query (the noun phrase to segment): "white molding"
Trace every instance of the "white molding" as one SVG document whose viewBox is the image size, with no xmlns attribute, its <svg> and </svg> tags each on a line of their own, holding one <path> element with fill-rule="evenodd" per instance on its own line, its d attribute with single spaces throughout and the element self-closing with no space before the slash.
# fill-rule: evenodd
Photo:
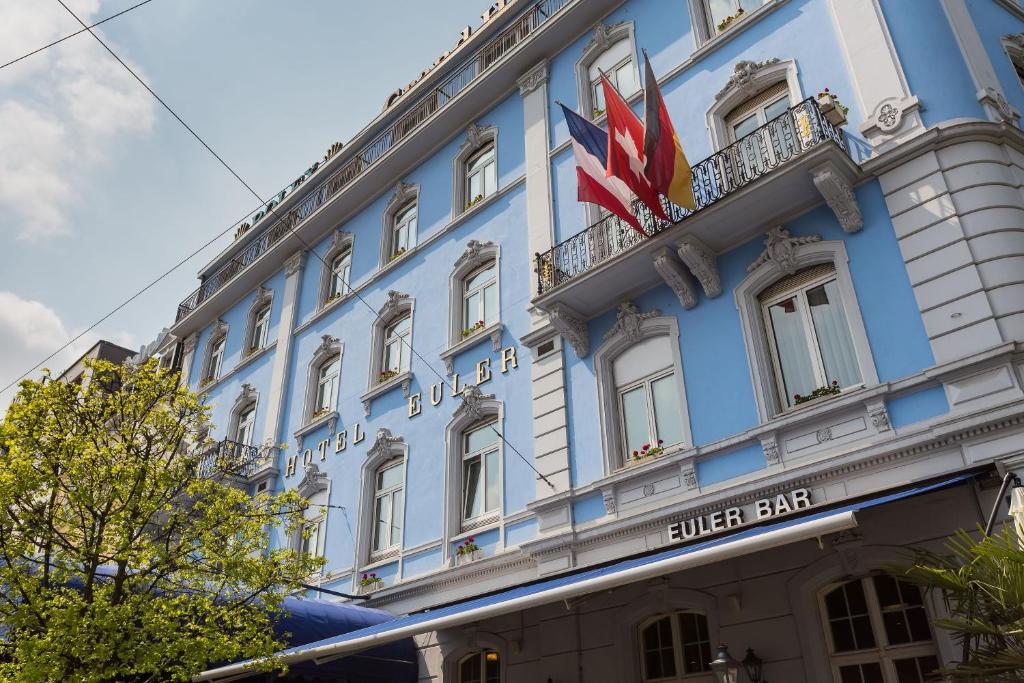
<svg viewBox="0 0 1024 683">
<path fill-rule="evenodd" d="M 214 325 L 205 345 L 204 350 L 200 376 L 198 380 L 198 386 L 201 391 L 205 391 L 211 388 L 218 383 L 224 372 L 227 353 L 226 342 L 229 329 L 229 325 L 222 318 L 218 318 Z M 211 356 L 213 348 L 217 343 L 224 340 L 225 346 L 221 360 L 221 364 L 216 377 L 212 377 L 212 381 L 205 386 L 202 384 L 205 379 L 210 376 L 211 369 Z"/>
<path fill-rule="evenodd" d="M 864 222 L 856 196 L 850 183 L 840 171 L 831 163 L 827 163 L 809 170 L 814 184 L 846 233 L 854 233 L 861 230 Z"/>
<path fill-rule="evenodd" d="M 326 250 L 322 261 L 318 295 L 318 309 L 322 309 L 329 305 L 335 304 L 351 295 L 352 287 L 350 282 L 348 287 L 349 291 L 343 294 L 338 300 L 329 302 L 327 300 L 333 278 L 332 261 L 346 250 L 350 251 L 350 260 L 354 244 L 354 237 L 352 233 L 338 229 L 333 232 L 330 244 Z M 350 267 L 350 281 L 352 276 Z"/>
<path fill-rule="evenodd" d="M 419 196 L 420 188 L 419 184 L 410 184 L 400 180 L 396 183 L 383 212 L 379 256 L 379 268 L 383 269 L 391 263 L 400 260 L 411 252 L 418 242 L 419 214 Z M 410 205 L 415 205 L 417 214 L 416 219 L 416 235 L 410 235 L 410 244 L 405 253 L 393 259 L 391 257 L 391 241 L 393 224 L 398 212 Z"/>
<path fill-rule="evenodd" d="M 712 149 L 720 150 L 733 143 L 724 122 L 727 115 L 737 107 L 771 86 L 784 81 L 787 85 L 790 107 L 796 106 L 803 98 L 796 62 L 792 59 L 782 60 L 774 57 L 757 62 L 743 59 L 735 63 L 733 71 L 724 87 L 716 93 L 714 102 L 706 112 L 707 125 L 711 134 Z"/>
<path fill-rule="evenodd" d="M 476 333 L 466 338 L 461 336 L 462 326 L 463 298 L 463 281 L 474 271 L 491 261 L 495 263 L 495 282 L 497 289 L 497 302 L 499 317 L 495 324 L 501 325 L 501 274 L 500 247 L 493 242 L 470 239 L 466 244 L 465 250 L 456 261 L 448 279 L 449 304 L 448 309 L 448 340 L 447 349 L 440 355 L 446 362 L 448 374 L 452 372 L 449 361 L 457 352 L 457 348 L 470 339 L 476 338 Z"/>
<path fill-rule="evenodd" d="M 272 306 L 273 298 L 273 291 L 261 285 L 258 289 L 253 301 L 248 310 L 241 353 L 242 357 L 242 361 L 248 359 L 249 355 L 254 355 L 267 346 L 270 341 L 268 336 L 258 349 L 250 354 L 250 344 L 255 325 L 256 318 L 259 312 Z M 269 336 L 269 328 L 270 322 L 269 317 L 267 322 L 268 328 L 267 332 Z M 272 315 L 272 308 L 270 312 Z"/>
<path fill-rule="evenodd" d="M 555 302 L 543 309 L 548 315 L 548 319 L 552 327 L 556 329 L 563 339 L 569 342 L 579 358 L 585 358 L 589 353 L 589 330 L 586 320 L 579 314 L 568 306 L 560 302 Z"/>
<path fill-rule="evenodd" d="M 283 416 L 285 394 L 285 383 L 289 381 L 291 361 L 291 349 L 301 287 L 302 273 L 306 251 L 300 251 L 290 257 L 285 268 L 286 276 L 275 345 L 277 350 L 274 355 L 268 397 L 266 415 L 263 432 L 264 440 L 269 440 L 273 443 L 278 443 L 281 437 L 281 423 Z M 273 487 L 272 481 L 267 487 Z"/>
<path fill-rule="evenodd" d="M 661 311 L 656 309 L 643 314 L 635 304 L 627 301 L 620 304 L 615 326 L 605 334 L 603 343 L 595 350 L 593 362 L 596 385 L 601 433 L 604 473 L 610 473 L 623 469 L 627 464 L 627 456 L 624 452 L 620 437 L 622 433 L 618 404 L 618 394 L 614 373 L 614 363 L 618 357 L 638 343 L 656 337 L 667 336 L 673 355 L 666 367 L 672 368 L 680 401 L 683 441 L 686 446 L 693 445 L 679 342 L 679 323 L 675 316 L 662 316 Z"/>
<path fill-rule="evenodd" d="M 378 428 L 375 439 L 360 467 L 359 501 L 354 565 L 356 574 L 371 567 L 401 560 L 404 554 L 404 533 L 406 528 L 405 519 L 407 508 L 409 447 L 402 436 L 395 436 L 387 428 Z M 402 458 L 403 494 L 403 517 L 399 543 L 396 548 L 389 548 L 378 555 L 374 555 L 371 548 L 375 512 L 374 508 L 376 477 L 377 471 L 384 465 L 398 458 Z"/>
<path fill-rule="evenodd" d="M 504 327 L 505 326 L 499 321 L 481 329 L 442 351 L 439 356 L 445 363 L 446 373 L 450 375 L 454 370 L 454 359 L 463 352 L 475 346 L 487 338 L 491 339 L 493 351 L 500 351 Z"/>
<path fill-rule="evenodd" d="M 378 382 L 382 367 L 385 328 L 400 317 L 407 314 L 410 319 L 410 331 L 406 341 L 412 347 L 415 330 L 415 322 L 414 318 L 415 300 L 407 294 L 394 290 L 389 290 L 387 294 L 388 298 L 379 310 L 371 328 L 371 354 L 366 392 L 361 397 L 366 415 L 370 414 L 372 400 L 400 383 L 403 387 L 403 395 L 408 398 L 412 375 L 411 369 L 412 365 L 411 349 L 404 349 L 410 353 L 409 369 L 384 382 Z"/>
<path fill-rule="evenodd" d="M 452 171 L 452 214 L 453 219 L 476 207 L 465 206 L 470 198 L 466 197 L 466 187 L 465 166 L 469 158 L 487 144 L 492 144 L 494 148 L 495 162 L 495 178 L 497 186 L 492 194 L 497 194 L 501 184 L 498 148 L 497 140 L 498 136 L 498 128 L 493 125 L 472 123 L 467 127 L 464 140 L 460 145 L 453 160 Z"/>
<path fill-rule="evenodd" d="M 677 252 L 680 258 L 693 274 L 701 285 L 705 295 L 714 299 L 722 293 L 721 279 L 717 265 L 717 255 L 693 234 L 687 234 L 676 242 Z"/>
<path fill-rule="evenodd" d="M 251 407 L 256 411 L 258 410 L 259 392 L 252 387 L 249 383 L 243 383 L 229 411 L 229 418 L 225 434 L 225 438 L 234 441 L 238 426 L 241 413 L 246 409 Z M 259 442 L 259 439 L 253 438 L 254 444 Z M 254 415 L 254 429 L 257 412 Z"/>
<path fill-rule="evenodd" d="M 676 295 L 682 307 L 687 310 L 694 308 L 698 303 L 697 292 L 693 280 L 690 274 L 679 261 L 676 255 L 670 247 L 664 245 L 652 254 L 653 266 L 665 282 Z"/>
<path fill-rule="evenodd" d="M 774 368 L 767 342 L 767 332 L 758 295 L 767 287 L 787 274 L 820 263 L 834 263 L 838 284 L 863 383 L 869 387 L 878 384 L 877 373 L 850 273 L 845 244 L 841 241 L 818 241 L 813 237 L 791 238 L 788 233 L 777 228 L 767 234 L 765 251 L 775 253 L 772 257 L 759 256 L 752 265 L 746 278 L 735 287 L 734 295 L 740 319 L 758 414 L 759 423 L 765 423 L 784 412 L 778 394 Z"/>
<path fill-rule="evenodd" d="M 592 120 L 593 104 L 590 91 L 589 68 L 611 47 L 624 40 L 629 40 L 629 52 L 634 68 L 634 75 L 638 85 L 642 82 L 638 68 L 639 62 L 635 38 L 635 28 L 633 20 L 613 24 L 597 23 L 591 33 L 591 37 L 584 46 L 579 59 L 575 62 L 574 71 L 576 76 L 578 113 L 588 120 Z"/>
<path fill-rule="evenodd" d="M 339 365 L 338 378 L 334 395 L 331 400 L 332 410 L 336 411 L 341 382 L 344 345 L 339 339 L 328 334 L 323 334 L 321 338 L 321 343 L 314 351 L 307 365 L 305 390 L 304 394 L 302 418 L 303 423 L 313 421 L 313 404 L 316 396 L 319 368 L 330 358 L 337 356 Z"/>
</svg>

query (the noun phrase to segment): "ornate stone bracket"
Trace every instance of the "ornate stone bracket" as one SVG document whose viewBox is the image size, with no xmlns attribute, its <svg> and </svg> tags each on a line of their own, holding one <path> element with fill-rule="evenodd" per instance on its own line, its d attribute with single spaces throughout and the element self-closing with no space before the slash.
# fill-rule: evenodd
<svg viewBox="0 0 1024 683">
<path fill-rule="evenodd" d="M 853 190 L 849 182 L 830 165 L 826 164 L 810 171 L 814 183 L 817 188 L 834 214 L 845 232 L 854 234 L 863 228 L 863 218 Z"/>
<path fill-rule="evenodd" d="M 411 302 L 411 298 L 408 294 L 394 290 L 388 290 L 388 299 L 379 311 L 379 317 L 386 321 L 392 317 L 405 306 Z"/>
<path fill-rule="evenodd" d="M 461 272 L 464 268 L 471 269 L 479 266 L 492 259 L 495 245 L 490 241 L 480 241 L 473 239 L 468 241 L 465 250 L 455 263 L 455 270 Z"/>
<path fill-rule="evenodd" d="M 329 481 L 327 473 L 321 472 L 316 464 L 310 463 L 304 466 L 304 475 L 297 487 L 298 493 L 305 498 L 309 498 L 318 493 L 327 490 Z"/>
<path fill-rule="evenodd" d="M 395 445 L 404 444 L 404 438 L 400 436 L 394 436 L 389 429 L 381 427 L 377 431 L 376 438 L 367 453 L 367 457 L 372 458 L 387 457 Z"/>
<path fill-rule="evenodd" d="M 761 437 L 761 443 L 767 465 L 770 466 L 778 465 L 782 462 L 778 444 L 774 434 Z"/>
<path fill-rule="evenodd" d="M 670 247 L 661 247 L 654 253 L 652 258 L 655 269 L 666 283 L 675 293 L 684 309 L 691 309 L 697 305 L 697 292 L 692 278 L 689 273 L 678 260 Z"/>
<path fill-rule="evenodd" d="M 866 408 L 872 424 L 878 432 L 886 432 L 892 429 L 885 403 L 881 400 L 866 403 Z"/>
<path fill-rule="evenodd" d="M 661 316 L 662 312 L 658 309 L 654 309 L 646 313 L 642 313 L 639 307 L 631 301 L 626 301 L 620 304 L 615 323 L 602 337 L 606 340 L 613 336 L 621 334 L 630 342 L 638 342 L 642 337 L 641 329 L 643 321 Z"/>
<path fill-rule="evenodd" d="M 461 401 L 453 413 L 453 418 L 460 419 L 467 416 L 473 420 L 478 420 L 483 418 L 485 414 L 485 402 L 493 401 L 496 395 L 490 394 L 484 395 L 477 385 L 467 385 L 461 393 Z"/>
<path fill-rule="evenodd" d="M 870 116 L 858 128 L 873 146 L 878 147 L 882 145 L 905 129 L 909 131 L 923 125 L 918 112 L 920 104 L 916 96 L 907 97 L 887 97 L 876 104 Z"/>
<path fill-rule="evenodd" d="M 564 304 L 556 301 L 547 308 L 549 320 L 562 337 L 570 343 L 579 358 L 585 358 L 589 353 L 588 326 L 580 315 Z"/>
<path fill-rule="evenodd" d="M 605 509 L 607 515 L 615 515 L 617 511 L 616 504 L 615 486 L 609 486 L 601 489 L 601 493 Z"/>
<path fill-rule="evenodd" d="M 779 225 L 766 232 L 764 251 L 747 267 L 748 274 L 767 263 L 771 263 L 778 267 L 783 273 L 790 275 L 794 274 L 798 268 L 797 255 L 797 250 L 799 246 L 820 241 L 820 235 L 815 235 L 792 237 L 788 230 Z"/>
<path fill-rule="evenodd" d="M 306 251 L 298 251 L 286 260 L 284 269 L 286 278 L 300 273 L 303 269 L 305 264 Z"/>
<path fill-rule="evenodd" d="M 698 481 L 694 463 L 691 459 L 681 464 L 681 473 L 683 482 L 687 490 L 694 490 L 698 488 Z"/>
<path fill-rule="evenodd" d="M 517 80 L 517 84 L 521 96 L 525 96 L 547 82 L 548 78 L 548 62 L 546 59 L 533 67 Z"/>
<path fill-rule="evenodd" d="M 677 242 L 679 256 L 696 278 L 709 298 L 714 298 L 720 295 L 722 290 L 720 277 L 715 254 L 699 239 L 692 235 L 686 235 Z"/>
<path fill-rule="evenodd" d="M 475 122 L 471 122 L 466 130 L 466 136 L 464 146 L 474 150 L 490 140 L 493 135 L 494 127 L 489 125 L 480 126 Z"/>
<path fill-rule="evenodd" d="M 986 110 L 990 119 L 1015 126 L 1020 117 L 1020 113 L 1010 105 L 1003 92 L 994 87 L 989 86 L 981 89 L 977 93 L 977 99 Z"/>
</svg>

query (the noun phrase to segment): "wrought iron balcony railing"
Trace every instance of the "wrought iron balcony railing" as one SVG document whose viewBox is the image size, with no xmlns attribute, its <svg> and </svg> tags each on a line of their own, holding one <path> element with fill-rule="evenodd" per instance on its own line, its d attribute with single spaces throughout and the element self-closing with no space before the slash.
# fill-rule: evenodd
<svg viewBox="0 0 1024 683">
<path fill-rule="evenodd" d="M 647 207 L 638 201 L 633 202 L 633 211 L 649 236 L 653 236 L 718 202 L 816 147 L 831 142 L 846 150 L 846 145 L 842 131 L 827 120 L 813 98 L 808 98 L 734 143 L 692 166 L 692 185 L 696 202 L 695 210 L 684 209 L 662 198 L 662 204 L 671 221 L 665 221 L 654 216 Z M 536 255 L 537 293 L 542 295 L 632 248 L 647 238 L 614 215 L 610 215 L 545 252 Z"/>
<path fill-rule="evenodd" d="M 527 38 L 572 0 L 541 0 L 526 10 L 505 29 L 461 62 L 437 85 L 411 104 L 403 115 L 363 146 L 349 161 L 320 182 L 297 204 L 267 227 L 238 254 L 202 281 L 200 287 L 179 304 L 175 322 L 183 318 L 248 266 L 371 166 L 395 145 L 414 131 L 435 113 L 443 108 L 505 55 Z M 302 182 L 316 170 L 314 165 L 307 174 L 279 193 L 265 206 L 241 222 L 254 225 L 268 215 L 286 196 L 300 187 Z"/>
<path fill-rule="evenodd" d="M 263 447 L 244 444 L 229 439 L 225 439 L 212 445 L 199 462 L 198 476 L 204 478 L 220 475 L 229 475 L 245 478 L 250 477 L 267 464 L 272 453 Z"/>
</svg>

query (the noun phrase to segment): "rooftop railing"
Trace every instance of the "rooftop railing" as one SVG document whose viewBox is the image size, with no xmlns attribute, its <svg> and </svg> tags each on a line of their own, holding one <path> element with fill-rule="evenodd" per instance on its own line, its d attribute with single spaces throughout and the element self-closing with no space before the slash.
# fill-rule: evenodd
<svg viewBox="0 0 1024 683">
<path fill-rule="evenodd" d="M 362 147 L 349 161 L 320 182 L 296 205 L 253 239 L 242 251 L 203 280 L 200 287 L 179 304 L 175 322 L 182 319 L 239 273 L 252 263 L 371 166 L 395 145 L 414 131 L 435 113 L 443 108 L 505 55 L 527 38 L 572 0 L 541 0 L 526 10 L 501 32 L 465 59 L 435 87 L 422 95 L 409 106 L 406 112 Z M 267 205 L 242 222 L 254 225 L 268 214 L 290 193 L 297 190 L 316 169 L 315 164 L 306 174 L 276 195 Z"/>
<path fill-rule="evenodd" d="M 718 202 L 744 187 L 771 173 L 817 146 L 831 142 L 846 150 L 846 145 L 842 131 L 827 120 L 813 98 L 808 98 L 734 143 L 692 166 L 692 185 L 696 203 L 695 210 L 684 209 L 662 198 L 662 205 L 670 221 L 657 218 L 639 200 L 633 203 L 634 213 L 648 235 L 653 236 Z M 541 295 L 576 278 L 638 245 L 647 238 L 614 215 L 609 215 L 546 252 L 536 254 L 537 294 Z"/>
</svg>

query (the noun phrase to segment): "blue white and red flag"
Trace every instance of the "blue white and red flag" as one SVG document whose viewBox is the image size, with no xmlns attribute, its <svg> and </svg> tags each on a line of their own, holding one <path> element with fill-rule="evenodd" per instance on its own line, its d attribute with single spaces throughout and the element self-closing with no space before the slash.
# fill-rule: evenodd
<svg viewBox="0 0 1024 683">
<path fill-rule="evenodd" d="M 631 211 L 632 192 L 620 178 L 607 176 L 608 135 L 604 130 L 579 115 L 564 105 L 560 105 L 565 116 L 572 142 L 577 169 L 578 189 L 578 200 L 596 204 L 606 209 L 646 236 L 647 234 Z"/>
</svg>

